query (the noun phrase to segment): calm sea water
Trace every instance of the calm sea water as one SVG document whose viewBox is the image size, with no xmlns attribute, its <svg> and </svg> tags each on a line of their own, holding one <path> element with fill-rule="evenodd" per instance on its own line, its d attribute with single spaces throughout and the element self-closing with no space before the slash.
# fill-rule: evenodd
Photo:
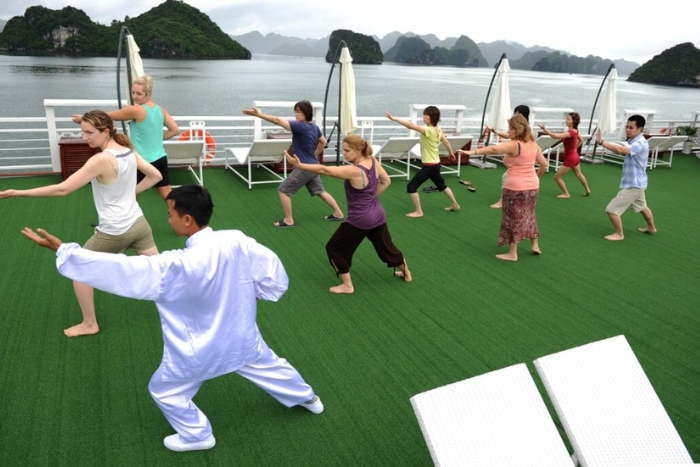
<svg viewBox="0 0 700 467">
<path fill-rule="evenodd" d="M 242 115 L 241 110 L 250 107 L 253 100 L 297 101 L 304 98 L 315 101 L 323 101 L 331 66 L 322 59 L 256 55 L 249 61 L 222 60 L 218 61 L 144 59 L 144 68 L 155 79 L 154 100 L 165 107 L 174 115 Z M 384 64 L 379 66 L 355 65 L 358 116 L 381 116 L 385 108 L 397 115 L 408 115 L 409 104 L 462 104 L 468 108 L 467 116 L 480 118 L 493 69 L 469 69 L 446 67 L 427 67 Z M 34 117 L 43 115 L 43 98 L 116 99 L 116 58 L 24 57 L 0 55 L 0 117 Z M 584 119 L 589 118 L 603 76 L 557 74 L 513 70 L 510 79 L 511 103 L 545 107 L 569 107 L 579 111 Z M 700 89 L 678 88 L 630 83 L 623 76 L 618 82 L 618 109 L 647 109 L 656 111 L 657 119 L 670 120 L 689 120 L 693 111 L 700 111 Z M 339 70 L 336 65 L 331 86 L 328 109 L 329 116 L 337 107 L 337 87 Z"/>
</svg>

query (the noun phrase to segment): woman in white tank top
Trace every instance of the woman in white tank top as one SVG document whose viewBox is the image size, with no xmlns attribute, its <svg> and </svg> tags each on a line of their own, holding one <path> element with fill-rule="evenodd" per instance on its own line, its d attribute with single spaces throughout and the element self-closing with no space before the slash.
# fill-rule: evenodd
<svg viewBox="0 0 700 467">
<path fill-rule="evenodd" d="M 153 255 L 158 253 L 150 229 L 136 200 L 136 195 L 156 184 L 162 177 L 159 171 L 135 153 L 127 135 L 116 132 L 111 118 L 104 112 L 96 110 L 83 114 L 81 125 L 84 140 L 93 148 L 100 148 L 102 152 L 95 154 L 77 171 L 61 183 L 27 190 L 6 190 L 0 192 L 0 198 L 21 197 L 51 197 L 68 195 L 88 183 L 92 183 L 94 201 L 99 217 L 99 225 L 84 247 L 97 251 L 120 253 L 127 249 L 134 249 L 138 254 Z M 63 331 L 69 337 L 99 333 L 95 312 L 93 287 L 74 281 L 74 287 L 83 317 L 82 322 Z M 136 183 L 136 169 L 147 175 L 140 183 Z"/>
</svg>

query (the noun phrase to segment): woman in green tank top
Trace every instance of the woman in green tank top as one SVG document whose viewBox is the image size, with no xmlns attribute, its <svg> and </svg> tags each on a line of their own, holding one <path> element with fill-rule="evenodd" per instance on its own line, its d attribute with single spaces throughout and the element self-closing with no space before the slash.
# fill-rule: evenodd
<svg viewBox="0 0 700 467">
<path fill-rule="evenodd" d="M 131 93 L 134 104 L 106 113 L 115 121 L 130 121 L 130 138 L 137 153 L 145 160 L 157 168 L 163 177 L 161 181 L 155 185 L 163 201 L 171 190 L 168 171 L 167 158 L 163 145 L 163 140 L 171 138 L 179 134 L 179 127 L 167 111 L 152 101 L 153 79 L 149 76 L 143 76 L 133 81 Z M 81 115 L 73 115 L 72 118 L 75 123 L 81 123 Z M 138 171 L 137 182 L 141 181 L 143 174 Z"/>
</svg>

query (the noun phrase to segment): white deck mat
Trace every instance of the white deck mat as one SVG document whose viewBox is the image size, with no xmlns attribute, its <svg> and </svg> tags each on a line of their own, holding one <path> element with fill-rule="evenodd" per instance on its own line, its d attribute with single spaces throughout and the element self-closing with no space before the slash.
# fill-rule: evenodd
<svg viewBox="0 0 700 467">
<path fill-rule="evenodd" d="M 537 359 L 535 365 L 542 379 L 582 467 L 679 464 L 692 465 L 693 461 L 627 341 L 624 336 L 617 336 Z"/>
<path fill-rule="evenodd" d="M 573 463 L 525 364 L 520 364 L 421 393 L 410 398 L 434 462 L 436 466 L 456 466 L 501 467 L 508 466 L 531 467 L 572 467 Z"/>
</svg>

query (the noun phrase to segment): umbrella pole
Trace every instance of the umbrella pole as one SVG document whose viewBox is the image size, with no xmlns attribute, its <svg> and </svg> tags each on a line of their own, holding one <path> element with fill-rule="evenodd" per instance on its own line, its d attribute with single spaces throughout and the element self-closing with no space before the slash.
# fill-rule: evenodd
<svg viewBox="0 0 700 467">
<path fill-rule="evenodd" d="M 323 121 L 322 123 L 324 136 L 329 142 L 336 127 L 339 129 L 340 117 L 341 112 L 340 105 L 340 90 L 339 93 L 339 99 L 338 120 L 334 125 L 334 127 L 326 138 L 326 117 L 328 97 L 329 90 L 334 67 L 339 57 L 340 52 L 343 46 L 347 46 L 344 40 L 340 40 L 333 59 L 331 69 L 329 75 L 325 92 L 323 112 Z M 338 133 L 338 143 L 336 149 L 336 165 L 339 165 L 340 155 L 340 136 Z"/>
<path fill-rule="evenodd" d="M 342 83 L 343 65 L 341 62 L 339 66 L 338 83 L 338 117 L 336 123 L 337 127 L 336 156 L 336 166 L 340 165 L 340 156 L 342 125 L 341 126 L 342 110 Z"/>
<path fill-rule="evenodd" d="M 592 124 L 597 104 L 604 85 L 610 73 L 615 66 L 614 63 L 611 63 L 600 86 L 592 109 L 591 116 L 589 121 L 588 134 L 593 135 L 591 132 Z M 582 161 L 593 164 L 600 163 L 595 161 L 595 155 L 597 147 L 597 139 L 594 144 L 592 156 L 588 156 L 582 157 Z M 590 145 L 590 138 L 588 143 Z M 597 130 L 597 125 L 595 131 Z M 593 136 L 590 137 L 593 138 Z"/>
<path fill-rule="evenodd" d="M 495 70 L 491 80 L 490 85 L 488 90 L 482 115 L 480 130 L 479 134 L 484 136 L 484 127 L 485 115 L 491 90 L 499 69 L 502 60 L 506 58 L 506 53 L 503 53 L 495 67 Z M 485 160 L 486 156 L 483 156 L 478 164 L 473 164 L 470 160 L 470 164 L 478 166 L 482 168 L 493 168 L 496 166 L 491 167 Z M 489 140 L 485 141 L 485 145 L 487 145 L 488 141 Z"/>
<path fill-rule="evenodd" d="M 117 75 L 116 80 L 117 88 L 118 108 L 121 109 L 121 83 L 120 79 L 121 73 L 121 67 L 120 63 L 122 54 L 122 46 L 125 42 L 125 31 L 129 32 L 126 27 L 122 27 L 120 33 L 118 45 L 117 64 L 116 71 L 117 69 Z M 122 121 L 123 132 L 126 133 L 126 127 L 125 122 Z M 129 66 L 127 59 L 127 67 Z M 128 49 L 127 52 L 128 55 Z"/>
</svg>

